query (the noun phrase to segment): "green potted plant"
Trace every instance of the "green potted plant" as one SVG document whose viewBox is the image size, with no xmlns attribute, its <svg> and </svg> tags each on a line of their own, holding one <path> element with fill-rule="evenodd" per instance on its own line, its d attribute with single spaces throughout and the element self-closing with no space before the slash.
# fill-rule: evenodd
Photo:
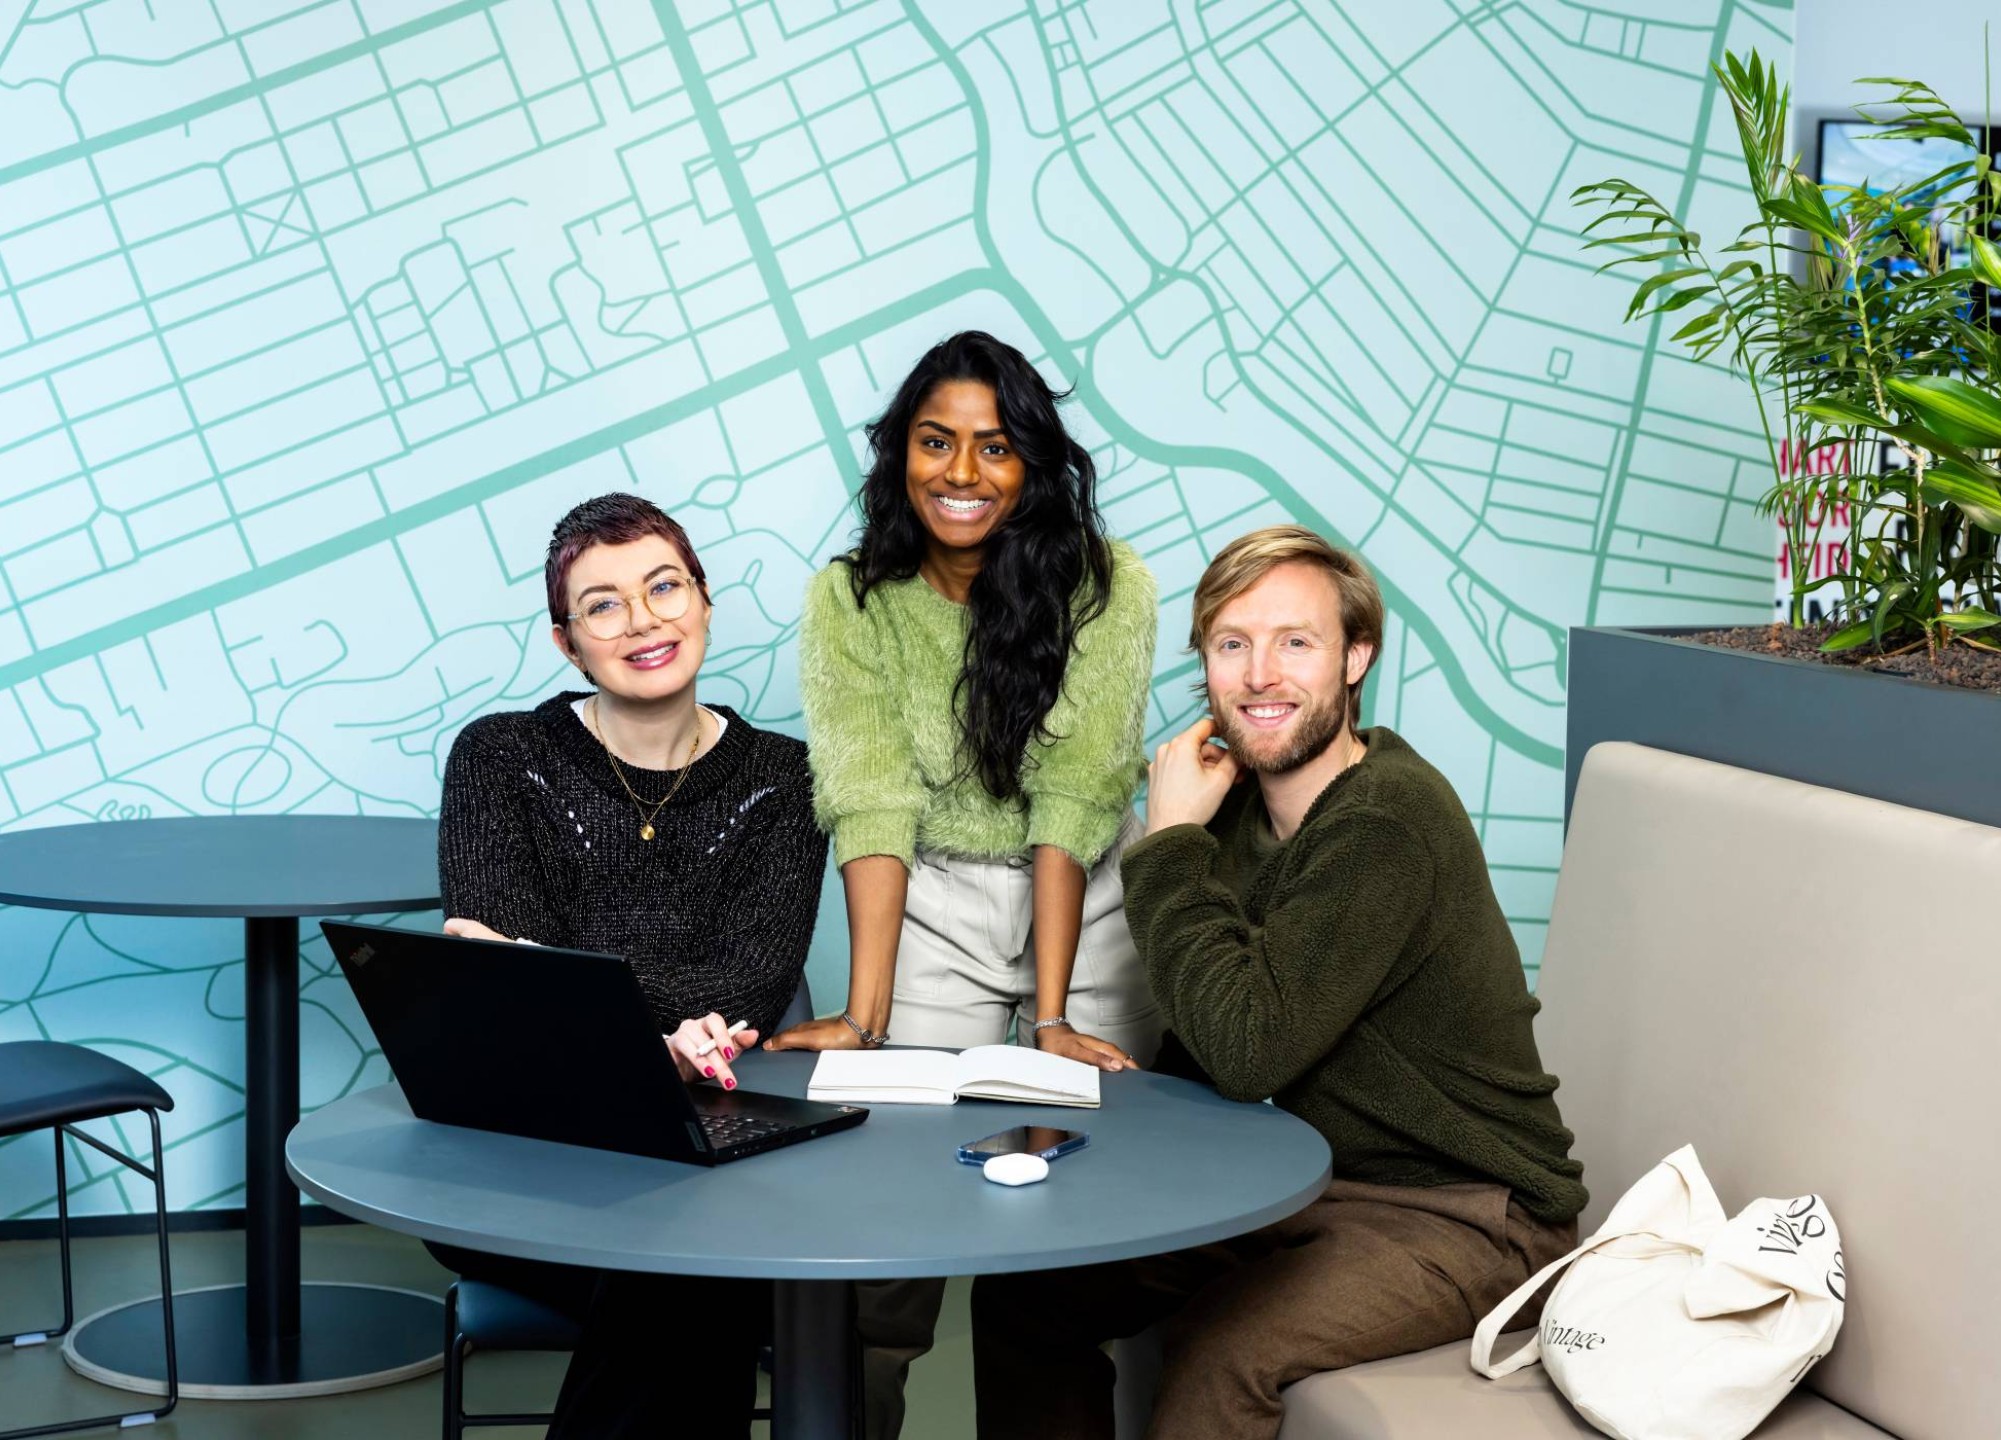
<svg viewBox="0 0 2001 1440">
<path fill-rule="evenodd" d="M 1757 216 L 1714 255 L 1681 219 L 1638 185 L 1614 178 L 1580 188 L 1573 199 L 1597 213 L 1585 229 L 1587 249 L 1615 251 L 1602 269 L 1647 267 L 1626 318 L 1676 317 L 1673 340 L 1745 377 L 1756 406 L 1775 480 L 1762 503 L 1782 524 L 1791 580 L 1790 624 L 1701 631 L 1578 628 L 1571 633 L 1567 801 L 1584 751 L 1601 739 L 1627 739 L 2001 825 L 2001 767 L 1940 765 L 1939 754 L 1981 754 L 2001 732 L 2001 339 L 1988 290 L 2001 297 L 2001 177 L 1967 128 L 1927 85 L 1904 79 L 1867 79 L 1888 97 L 1857 109 L 1883 139 L 1948 142 L 1957 155 L 1937 172 L 1889 189 L 1815 184 L 1786 153 L 1790 97 L 1772 65 L 1753 54 L 1726 57 L 1715 73 L 1733 111 Z M 1832 569 L 1808 563 L 1834 517 L 1836 521 Z M 1830 620 L 1808 624 L 1810 600 L 1831 611 Z M 1808 454 L 1843 457 L 1839 465 L 1801 465 Z"/>
</svg>

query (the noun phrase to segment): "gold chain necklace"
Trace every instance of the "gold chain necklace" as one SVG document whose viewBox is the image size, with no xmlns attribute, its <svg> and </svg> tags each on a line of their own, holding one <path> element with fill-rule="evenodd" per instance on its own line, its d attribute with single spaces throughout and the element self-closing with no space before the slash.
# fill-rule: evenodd
<svg viewBox="0 0 2001 1440">
<path fill-rule="evenodd" d="M 672 800 L 685 781 L 694 761 L 700 738 L 699 708 L 697 713 L 695 729 L 686 760 L 669 792 L 657 802 L 651 802 L 651 810 L 647 810 L 648 802 L 639 797 L 631 785 L 611 748 L 604 738 L 597 719 L 598 705 L 597 697 L 593 696 L 588 706 L 593 734 L 604 750 L 618 780 L 634 804 L 641 820 L 639 839 L 649 842 L 656 836 L 653 821 L 664 807 Z"/>
</svg>

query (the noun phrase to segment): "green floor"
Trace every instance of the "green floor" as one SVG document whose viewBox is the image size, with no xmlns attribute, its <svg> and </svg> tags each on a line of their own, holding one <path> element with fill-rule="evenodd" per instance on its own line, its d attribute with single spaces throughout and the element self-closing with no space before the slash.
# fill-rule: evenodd
<svg viewBox="0 0 2001 1440">
<path fill-rule="evenodd" d="M 146 1432 L 163 1440 L 330 1440 L 334 1437 L 399 1440 L 440 1435 L 440 1378 L 435 1374 L 393 1386 L 344 1396 L 277 1402 L 182 1401 L 168 1420 Z M 936 1349 L 912 1368 L 905 1435 L 926 1440 L 969 1440 L 973 1433 L 967 1283 L 955 1280 L 949 1288 Z M 337 1279 L 441 1292 L 451 1277 L 413 1240 L 364 1226 L 340 1225 L 306 1229 L 301 1260 L 306 1279 Z M 54 1344 L 15 1352 L 0 1348 L 0 1430 L 140 1406 L 139 1398 L 106 1389 L 71 1373 Z M 156 1254 L 151 1237 L 79 1240 L 73 1248 L 78 1315 L 157 1292 Z M 544 1408 L 552 1401 L 565 1361 L 556 1355 L 478 1355 L 467 1364 L 469 1409 L 525 1411 Z M 60 1294 L 55 1243 L 35 1241 L 0 1244 L 0 1333 L 59 1316 Z M 242 1237 L 236 1232 L 175 1235 L 171 1251 L 177 1290 L 241 1280 Z M 485 1428 L 471 1433 L 501 1440 L 540 1432 Z"/>
</svg>

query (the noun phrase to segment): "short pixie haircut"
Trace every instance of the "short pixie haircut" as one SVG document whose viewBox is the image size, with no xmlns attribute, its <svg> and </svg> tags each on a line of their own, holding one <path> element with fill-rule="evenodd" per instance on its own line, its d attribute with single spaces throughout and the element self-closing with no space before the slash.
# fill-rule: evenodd
<svg viewBox="0 0 2001 1440">
<path fill-rule="evenodd" d="M 683 527 L 658 507 L 642 497 L 625 493 L 610 493 L 579 503 L 556 524 L 548 546 L 545 563 L 545 584 L 552 623 L 559 628 L 565 626 L 570 612 L 567 596 L 567 578 L 576 559 L 589 548 L 598 544 L 621 545 L 655 534 L 671 543 L 680 555 L 705 604 L 711 603 L 704 569 Z"/>
<path fill-rule="evenodd" d="M 1221 609 L 1265 578 L 1275 568 L 1290 563 L 1306 563 L 1325 572 L 1338 593 L 1344 646 L 1366 643 L 1372 647 L 1371 659 L 1362 676 L 1348 687 L 1348 724 L 1359 726 L 1363 686 L 1381 653 L 1385 618 L 1384 602 L 1374 577 L 1357 557 L 1338 548 L 1312 530 L 1298 525 L 1277 525 L 1250 532 L 1228 543 L 1212 560 L 1194 590 L 1190 647 L 1199 657 L 1205 652 L 1205 640 Z"/>
</svg>

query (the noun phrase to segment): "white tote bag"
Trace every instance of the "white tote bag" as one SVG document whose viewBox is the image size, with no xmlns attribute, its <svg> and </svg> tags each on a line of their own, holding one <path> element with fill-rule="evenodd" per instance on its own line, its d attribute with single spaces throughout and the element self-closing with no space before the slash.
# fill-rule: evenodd
<svg viewBox="0 0 2001 1440">
<path fill-rule="evenodd" d="M 1572 1252 L 1528 1280 L 1478 1324 L 1472 1343 L 1472 1367 L 1497 1379 L 1539 1359 L 1552 1381 L 1590 1424 L 1623 1440 L 1740 1440 L 1754 1429 L 1834 1343 L 1844 1313 L 1845 1283 L 1838 1230 L 1820 1196 L 1756 1200 L 1728 1221 L 1692 1147 L 1684 1147 L 1662 1161 L 1623 1196 L 1599 1229 Z M 1524 1346 L 1495 1363 L 1492 1349 L 1503 1327 L 1549 1277 L 1569 1266 L 1546 1303 L 1540 1328 Z"/>
</svg>

